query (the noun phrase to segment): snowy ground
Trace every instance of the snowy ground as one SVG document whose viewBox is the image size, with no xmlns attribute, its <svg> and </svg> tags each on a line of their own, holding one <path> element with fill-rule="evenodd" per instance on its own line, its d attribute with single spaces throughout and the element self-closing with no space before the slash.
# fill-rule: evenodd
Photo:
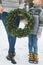
<svg viewBox="0 0 43 65">
<path fill-rule="evenodd" d="M 19 39 L 21 38 L 17 38 L 16 43 L 15 50 L 16 48 L 16 54 L 15 59 L 17 63 L 16 65 L 31 65 L 28 61 L 28 37 L 23 38 Z M 6 59 L 6 57 L 8 53 L 8 45 L 9 47 L 8 42 L 7 35 L 4 27 L 2 21 L 0 21 L 0 65 L 13 65 L 11 62 Z M 43 30 L 42 33 L 41 37 L 38 41 L 38 47 L 39 53 L 38 51 L 39 55 L 39 64 L 37 65 L 42 65 L 43 63 Z"/>
</svg>

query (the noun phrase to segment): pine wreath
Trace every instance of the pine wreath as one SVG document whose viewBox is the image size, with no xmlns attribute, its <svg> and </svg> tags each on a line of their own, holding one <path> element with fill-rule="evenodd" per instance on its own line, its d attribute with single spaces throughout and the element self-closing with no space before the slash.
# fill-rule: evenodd
<svg viewBox="0 0 43 65">
<path fill-rule="evenodd" d="M 27 12 L 25 9 L 16 9 L 14 11 L 11 11 L 8 13 L 8 16 L 6 17 L 6 22 L 5 22 L 6 29 L 9 34 L 12 35 L 13 37 L 24 37 L 28 35 L 33 31 L 33 28 L 34 28 L 34 19 L 32 15 L 30 12 Z M 17 18 L 20 17 L 19 14 L 22 14 L 22 18 L 23 18 L 27 20 L 28 24 L 25 27 L 24 29 L 18 28 L 18 26 L 20 22 L 19 22 L 20 20 Z M 16 23 L 18 23 L 16 24 Z M 19 20 L 19 21 L 18 20 Z"/>
</svg>

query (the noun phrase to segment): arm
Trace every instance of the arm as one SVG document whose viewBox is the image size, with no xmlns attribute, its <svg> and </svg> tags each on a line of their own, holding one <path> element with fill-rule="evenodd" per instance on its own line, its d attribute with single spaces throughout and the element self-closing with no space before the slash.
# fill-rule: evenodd
<svg viewBox="0 0 43 65">
<path fill-rule="evenodd" d="M 39 16 L 39 22 L 40 20 L 39 24 L 40 23 L 39 25 L 43 27 L 43 10 L 42 10 Z"/>
<path fill-rule="evenodd" d="M 42 28 L 40 27 L 37 34 L 37 38 L 40 38 L 41 36 Z"/>
<path fill-rule="evenodd" d="M 42 10 L 39 16 L 39 26 L 37 34 L 38 35 L 41 35 L 43 24 L 43 10 Z M 38 37 L 40 36 L 36 36 Z"/>
<path fill-rule="evenodd" d="M 42 27 L 39 26 L 39 15 L 33 15 L 35 20 L 34 31 L 36 32 L 37 36 L 41 37 L 40 36 L 42 31 Z"/>
<path fill-rule="evenodd" d="M 42 29 L 42 27 L 40 25 L 38 29 L 37 35 L 41 35 Z"/>
</svg>

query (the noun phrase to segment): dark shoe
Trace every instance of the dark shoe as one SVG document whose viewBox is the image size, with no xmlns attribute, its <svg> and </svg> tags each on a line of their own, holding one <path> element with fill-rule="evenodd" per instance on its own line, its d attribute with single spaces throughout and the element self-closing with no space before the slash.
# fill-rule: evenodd
<svg viewBox="0 0 43 65">
<path fill-rule="evenodd" d="M 16 64 L 16 62 L 14 58 L 12 58 L 11 61 L 11 63 Z"/>
<path fill-rule="evenodd" d="M 9 53 L 7 57 L 6 56 L 7 60 L 10 60 L 12 62 L 10 63 L 16 64 L 16 60 L 15 62 L 14 57 L 12 53 Z"/>
<path fill-rule="evenodd" d="M 14 47 L 14 53 L 11 54 L 14 56 L 16 55 L 15 49 Z"/>
<path fill-rule="evenodd" d="M 16 61 L 14 59 L 7 56 L 7 58 L 6 56 L 7 60 L 11 61 L 11 63 L 16 64 Z"/>
<path fill-rule="evenodd" d="M 8 56 L 6 56 L 7 60 L 11 60 L 13 56 L 12 53 L 8 53 Z"/>
<path fill-rule="evenodd" d="M 16 53 L 15 51 L 13 54 L 12 52 L 13 58 L 16 54 Z"/>
<path fill-rule="evenodd" d="M 6 55 L 7 60 L 11 60 L 11 57 L 7 56 Z"/>
</svg>

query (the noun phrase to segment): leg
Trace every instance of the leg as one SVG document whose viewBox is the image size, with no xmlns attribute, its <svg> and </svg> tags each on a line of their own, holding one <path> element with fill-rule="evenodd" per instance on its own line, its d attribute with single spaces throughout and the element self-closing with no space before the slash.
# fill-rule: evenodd
<svg viewBox="0 0 43 65">
<path fill-rule="evenodd" d="M 7 58 L 9 61 L 10 59 L 12 63 L 16 64 L 15 60 L 13 59 L 14 55 L 13 52 L 14 54 L 14 50 L 16 39 L 16 38 L 11 37 L 13 36 L 8 35 L 9 46 L 9 50 Z M 3 24 L 5 23 L 5 19 L 8 14 L 7 12 L 3 12 L 2 16 L 1 16 Z"/>
<path fill-rule="evenodd" d="M 34 54 L 38 54 L 38 52 L 37 41 L 38 40 L 36 35 L 33 35 L 33 44 L 34 50 Z"/>
<path fill-rule="evenodd" d="M 9 45 L 9 52 L 14 53 L 15 51 L 15 46 L 16 38 L 14 38 L 10 35 L 8 35 Z"/>
<path fill-rule="evenodd" d="M 32 35 L 29 35 L 29 46 L 28 44 L 29 49 L 29 53 L 33 53 L 32 49 L 33 43 L 33 39 Z"/>
<path fill-rule="evenodd" d="M 14 38 L 10 35 L 8 35 L 9 45 L 9 49 L 7 58 L 9 61 L 10 59 L 13 64 L 16 64 L 16 61 L 14 59 L 14 50 L 16 39 L 17 38 Z"/>
<path fill-rule="evenodd" d="M 29 48 L 29 62 L 32 63 L 33 63 L 33 35 L 31 35 L 33 34 L 29 35 L 29 46 L 28 44 Z"/>
<path fill-rule="evenodd" d="M 33 41 L 34 53 L 34 63 L 38 63 L 38 52 L 37 41 L 37 36 L 35 35 L 33 35 Z"/>
</svg>

